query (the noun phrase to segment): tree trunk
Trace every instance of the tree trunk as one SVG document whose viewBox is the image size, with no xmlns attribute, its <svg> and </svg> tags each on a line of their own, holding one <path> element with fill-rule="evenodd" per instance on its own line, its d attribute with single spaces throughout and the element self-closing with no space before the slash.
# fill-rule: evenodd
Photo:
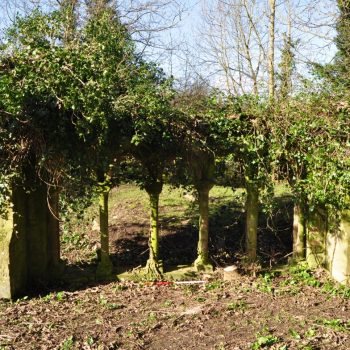
<svg viewBox="0 0 350 350">
<path fill-rule="evenodd" d="M 194 264 L 198 271 L 202 270 L 213 269 L 209 261 L 208 238 L 209 240 L 209 193 L 211 186 L 197 186 L 199 205 L 199 233 L 198 246 L 197 253 L 198 251 L 198 256 L 194 263 Z"/>
<path fill-rule="evenodd" d="M 100 239 L 101 243 L 100 262 L 97 271 L 97 276 L 102 279 L 102 278 L 106 278 L 110 277 L 112 273 L 113 267 L 109 254 L 109 243 L 108 220 L 108 204 L 109 188 L 107 191 L 104 187 L 99 196 L 99 206 L 100 228 Z"/>
<path fill-rule="evenodd" d="M 248 183 L 246 186 L 247 195 L 246 200 L 246 206 L 245 204 L 246 210 L 246 253 L 249 261 L 255 261 L 257 256 L 257 236 L 258 224 L 259 202 L 259 192 L 257 186 L 253 184 Z"/>
<path fill-rule="evenodd" d="M 276 4 L 275 0 L 269 0 L 270 15 L 269 18 L 270 21 L 269 26 L 269 42 L 268 65 L 268 70 L 269 76 L 268 87 L 269 97 L 271 101 L 274 97 L 275 93 L 275 79 L 274 62 L 274 58 L 275 36 L 275 14 Z"/>
<path fill-rule="evenodd" d="M 300 204 L 295 203 L 294 207 L 293 218 L 293 258 L 296 260 L 304 260 L 306 257 L 306 229 L 305 212 Z"/>
<path fill-rule="evenodd" d="M 62 0 L 60 3 L 60 9 L 63 14 L 64 14 L 65 18 L 65 23 L 63 37 L 63 42 L 65 45 L 69 45 L 74 39 L 75 33 L 77 29 L 77 21 L 78 23 L 77 15 L 76 11 L 77 13 L 78 0 Z"/>
<path fill-rule="evenodd" d="M 162 263 L 159 258 L 159 199 L 163 184 L 160 182 L 155 182 L 155 183 L 146 187 L 146 190 L 149 196 L 150 202 L 150 224 L 149 247 L 150 251 L 149 256 L 147 263 L 146 269 L 150 275 L 157 276 L 162 275 L 163 271 Z"/>
</svg>

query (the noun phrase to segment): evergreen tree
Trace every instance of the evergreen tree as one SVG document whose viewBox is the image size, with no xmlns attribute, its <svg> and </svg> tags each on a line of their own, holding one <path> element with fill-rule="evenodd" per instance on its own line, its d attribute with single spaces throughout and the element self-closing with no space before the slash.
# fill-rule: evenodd
<svg viewBox="0 0 350 350">
<path fill-rule="evenodd" d="M 334 58 L 334 63 L 323 66 L 315 63 L 316 73 L 327 80 L 332 83 L 334 87 L 342 89 L 348 89 L 350 86 L 350 1 L 346 0 L 337 0 L 339 14 L 336 25 L 337 34 L 335 41 L 338 50 Z"/>
<path fill-rule="evenodd" d="M 335 60 L 335 66 L 340 83 L 347 87 L 350 87 L 350 22 L 350 1 L 346 0 L 338 0 L 337 2 L 340 13 L 338 19 L 336 27 L 337 31 L 337 36 L 335 40 L 338 50 Z"/>
<path fill-rule="evenodd" d="M 281 61 L 279 65 L 280 71 L 278 77 L 280 82 L 279 91 L 279 97 L 282 99 L 286 99 L 291 92 L 292 88 L 292 76 L 295 65 L 294 58 L 294 50 L 295 44 L 292 39 L 290 33 L 284 35 L 283 41 L 284 41 L 282 50 Z"/>
</svg>

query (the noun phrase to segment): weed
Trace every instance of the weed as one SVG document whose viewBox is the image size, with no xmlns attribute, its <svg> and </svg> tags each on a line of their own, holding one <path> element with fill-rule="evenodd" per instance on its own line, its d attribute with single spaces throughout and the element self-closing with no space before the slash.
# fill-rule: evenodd
<svg viewBox="0 0 350 350">
<path fill-rule="evenodd" d="M 264 326 L 261 331 L 257 333 L 256 337 L 256 341 L 252 344 L 252 350 L 255 350 L 268 347 L 277 343 L 281 341 L 281 339 L 271 334 L 268 327 Z"/>
<path fill-rule="evenodd" d="M 336 284 L 336 283 L 332 281 L 328 281 L 323 285 L 322 290 L 322 292 L 334 296 L 339 296 L 348 299 L 350 299 L 350 287 L 345 285 Z"/>
<path fill-rule="evenodd" d="M 15 301 L 15 304 L 18 304 L 24 301 L 28 300 L 29 297 L 27 296 L 23 296 L 25 297 L 19 298 Z"/>
<path fill-rule="evenodd" d="M 74 338 L 75 337 L 71 336 L 69 337 L 62 342 L 59 348 L 59 350 L 69 350 L 73 349 L 74 343 Z"/>
<path fill-rule="evenodd" d="M 49 294 L 43 297 L 42 298 L 43 301 L 45 302 L 49 302 L 53 299 L 54 295 L 51 293 L 49 293 Z"/>
<path fill-rule="evenodd" d="M 103 319 L 99 318 L 96 318 L 95 322 L 98 326 L 99 325 L 103 324 Z"/>
<path fill-rule="evenodd" d="M 108 300 L 103 296 L 105 295 L 100 295 L 99 298 L 99 304 L 103 306 L 106 306 L 108 304 Z"/>
<path fill-rule="evenodd" d="M 223 286 L 223 282 L 221 281 L 213 281 L 215 282 L 208 283 L 205 287 L 205 291 L 209 291 L 218 289 L 222 287 Z"/>
<path fill-rule="evenodd" d="M 226 349 L 225 344 L 224 342 L 221 342 L 215 346 L 215 349 L 218 350 L 225 350 Z"/>
<path fill-rule="evenodd" d="M 306 263 L 300 263 L 294 266 L 291 266 L 290 271 L 292 278 L 291 276 L 290 284 L 302 283 L 303 284 L 314 287 L 320 287 L 321 284 L 320 281 L 315 278 L 311 270 Z"/>
<path fill-rule="evenodd" d="M 231 311 L 236 311 L 240 310 L 243 311 L 247 309 L 247 303 L 243 301 L 238 301 L 236 302 L 232 302 L 227 305 L 227 309 Z"/>
<path fill-rule="evenodd" d="M 274 344 L 275 344 L 281 340 L 277 337 L 270 334 L 269 335 L 259 336 L 257 336 L 257 340 L 253 343 L 252 348 L 252 350 L 256 350 L 260 349 L 264 347 L 269 347 Z"/>
<path fill-rule="evenodd" d="M 310 327 L 305 333 L 305 336 L 309 338 L 311 338 L 315 337 L 316 333 L 316 330 L 314 328 Z"/>
<path fill-rule="evenodd" d="M 154 312 L 150 312 L 147 318 L 147 320 L 149 323 L 153 323 L 154 322 L 157 320 L 157 317 L 155 313 Z"/>
<path fill-rule="evenodd" d="M 89 346 L 90 346 L 94 345 L 95 341 L 93 337 L 92 336 L 88 336 L 86 340 L 86 344 Z"/>
<path fill-rule="evenodd" d="M 64 300 L 65 296 L 65 294 L 62 290 L 61 292 L 58 292 L 55 297 L 56 297 L 56 300 L 60 301 Z"/>
<path fill-rule="evenodd" d="M 185 287 L 183 289 L 186 295 L 192 295 L 196 293 L 199 289 L 199 286 L 197 285 L 185 285 Z"/>
<path fill-rule="evenodd" d="M 109 303 L 105 306 L 110 310 L 117 310 L 125 308 L 125 305 L 116 303 Z"/>
<path fill-rule="evenodd" d="M 175 304 L 174 303 L 172 300 L 166 300 L 163 304 L 164 307 L 170 307 Z"/>
<path fill-rule="evenodd" d="M 198 297 L 195 299 L 199 302 L 205 302 L 206 300 L 206 298 L 202 297 Z"/>
<path fill-rule="evenodd" d="M 274 289 L 272 283 L 275 276 L 275 275 L 273 272 L 269 273 L 270 272 L 266 273 L 261 276 L 257 285 L 257 289 L 263 292 L 268 293 L 272 293 Z"/>
<path fill-rule="evenodd" d="M 350 321 L 345 322 L 340 319 L 334 319 L 328 320 L 325 319 L 321 320 L 317 320 L 317 323 L 329 328 L 330 328 L 336 331 L 350 331 Z"/>
<path fill-rule="evenodd" d="M 128 287 L 124 285 L 120 284 L 117 284 L 114 288 L 114 290 L 115 292 L 124 291 L 128 289 Z"/>
<path fill-rule="evenodd" d="M 63 231 L 62 237 L 61 239 L 63 244 L 65 244 L 71 246 L 71 249 L 76 248 L 78 249 L 87 247 L 89 243 L 88 239 L 83 235 L 78 232 L 67 232 Z"/>
<path fill-rule="evenodd" d="M 292 336 L 294 339 L 298 339 L 299 340 L 301 339 L 301 335 L 296 331 L 292 329 L 290 329 L 289 332 Z"/>
</svg>

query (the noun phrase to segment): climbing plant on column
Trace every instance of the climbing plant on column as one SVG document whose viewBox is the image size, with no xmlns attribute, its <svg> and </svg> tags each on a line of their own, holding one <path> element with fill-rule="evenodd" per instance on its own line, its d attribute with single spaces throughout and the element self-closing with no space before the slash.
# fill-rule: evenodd
<svg viewBox="0 0 350 350">
<path fill-rule="evenodd" d="M 133 134 L 130 147 L 130 152 L 136 160 L 141 168 L 136 167 L 132 170 L 131 179 L 135 180 L 141 188 L 146 190 L 149 196 L 150 204 L 150 218 L 149 257 L 146 267 L 147 274 L 154 277 L 159 277 L 163 271 L 163 266 L 160 260 L 159 243 L 159 197 L 162 191 L 164 180 L 164 176 L 173 160 L 179 152 L 184 135 L 183 116 L 171 106 L 173 95 L 172 83 L 156 65 L 140 61 L 139 74 L 135 77 L 136 81 L 132 90 L 129 109 L 132 115 Z"/>
</svg>

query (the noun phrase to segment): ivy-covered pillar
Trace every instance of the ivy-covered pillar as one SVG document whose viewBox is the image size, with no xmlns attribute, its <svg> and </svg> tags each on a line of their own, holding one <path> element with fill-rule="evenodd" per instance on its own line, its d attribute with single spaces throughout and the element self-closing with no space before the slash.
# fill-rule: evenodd
<svg viewBox="0 0 350 350">
<path fill-rule="evenodd" d="M 149 258 L 146 265 L 146 270 L 148 274 L 156 276 L 163 274 L 163 266 L 162 262 L 159 257 L 159 198 L 162 191 L 163 185 L 163 181 L 155 181 L 147 184 L 145 188 L 149 196 L 150 204 L 150 224 L 149 247 Z"/>
<path fill-rule="evenodd" d="M 259 191 L 257 185 L 247 179 L 246 184 L 246 200 L 245 204 L 246 218 L 246 226 L 245 230 L 246 244 L 246 251 L 247 257 L 250 262 L 255 261 L 257 256 L 257 233 L 258 229 L 259 207 Z"/>
<path fill-rule="evenodd" d="M 194 263 L 194 265 L 198 271 L 211 271 L 213 268 L 209 260 L 209 245 L 208 247 L 209 239 L 209 194 L 210 190 L 213 186 L 213 184 L 207 181 L 198 182 L 195 186 L 198 194 L 199 214 L 199 234 L 197 250 L 197 258 Z"/>
<path fill-rule="evenodd" d="M 208 150 L 200 149 L 193 149 L 189 160 L 188 160 L 190 168 L 192 172 L 193 179 L 193 183 L 198 195 L 199 213 L 199 234 L 197 248 L 197 257 L 194 263 L 195 268 L 199 271 L 212 271 L 213 267 L 209 260 L 209 249 L 208 245 L 209 239 L 209 195 L 210 189 L 214 186 L 215 170 L 215 161 L 214 154 Z"/>
</svg>

